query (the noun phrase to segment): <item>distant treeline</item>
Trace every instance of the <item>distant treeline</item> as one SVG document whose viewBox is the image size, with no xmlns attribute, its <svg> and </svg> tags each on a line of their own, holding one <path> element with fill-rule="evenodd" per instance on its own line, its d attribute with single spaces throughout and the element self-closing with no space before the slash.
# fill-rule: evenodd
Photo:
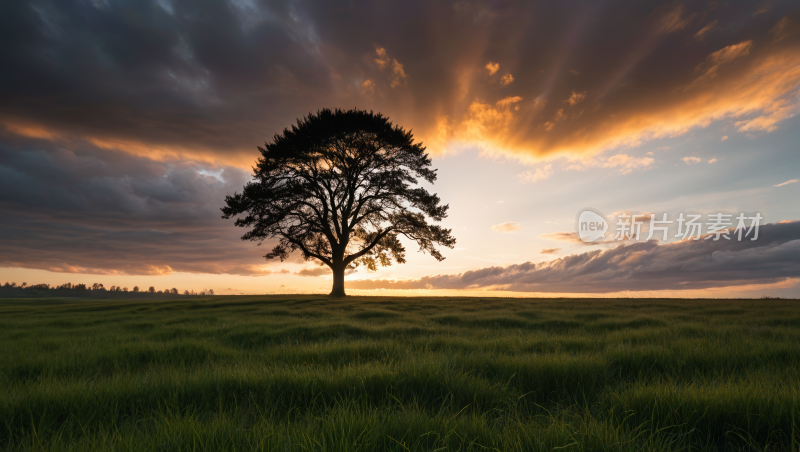
<svg viewBox="0 0 800 452">
<path fill-rule="evenodd" d="M 204 289 L 199 292 L 184 290 L 182 295 L 177 288 L 166 289 L 157 291 L 153 285 L 144 290 L 135 285 L 130 291 L 128 287 L 114 286 L 106 289 L 102 283 L 95 283 L 90 286 L 86 284 L 77 284 L 67 283 L 52 287 L 48 284 L 37 284 L 29 285 L 24 282 L 20 284 L 13 282 L 7 282 L 0 287 L 0 298 L 34 297 L 47 296 L 54 297 L 58 296 L 71 297 L 100 298 L 145 298 L 206 295 L 214 295 L 213 289 Z"/>
</svg>

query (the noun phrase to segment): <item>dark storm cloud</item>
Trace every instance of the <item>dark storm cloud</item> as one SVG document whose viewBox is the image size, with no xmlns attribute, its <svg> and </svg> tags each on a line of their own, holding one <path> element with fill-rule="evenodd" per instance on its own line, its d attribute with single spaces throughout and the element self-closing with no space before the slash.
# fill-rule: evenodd
<svg viewBox="0 0 800 452">
<path fill-rule="evenodd" d="M 660 246 L 654 241 L 622 245 L 609 250 L 600 250 L 563 257 L 552 261 L 536 264 L 530 262 L 506 267 L 492 267 L 451 275 L 440 275 L 405 281 L 369 280 L 348 281 L 348 285 L 355 289 L 462 289 L 494 287 L 504 290 L 525 292 L 602 293 L 625 291 L 699 289 L 740 285 L 773 283 L 800 277 L 800 221 L 761 225 L 758 240 L 729 241 L 721 240 L 684 241 Z"/>
<path fill-rule="evenodd" d="M 796 4 L 777 1 L 759 7 L 751 2 L 525 2 L 521 1 L 395 2 L 212 0 L 201 2 L 173 0 L 24 1 L 0 5 L 0 56 L 5 65 L 0 77 L 0 119 L 22 134 L 79 135 L 104 147 L 115 147 L 142 154 L 176 154 L 247 165 L 253 148 L 300 116 L 323 107 L 375 108 L 415 131 L 435 151 L 456 140 L 490 149 L 540 157 L 561 151 L 579 156 L 656 137 L 676 135 L 718 119 L 731 119 L 741 132 L 769 131 L 795 111 L 800 41 Z"/>
<path fill-rule="evenodd" d="M 262 255 L 266 252 L 249 242 L 242 242 L 237 238 L 243 231 L 232 227 L 231 221 L 221 219 L 219 209 L 226 195 L 240 189 L 248 177 L 240 169 L 228 167 L 211 167 L 185 162 L 157 162 L 141 157 L 84 146 L 68 149 L 54 146 L 47 140 L 12 139 L 0 145 L 0 267 L 21 267 L 63 272 L 107 274 L 163 274 L 175 271 L 249 275 L 268 274 Z"/>
<path fill-rule="evenodd" d="M 122 141 L 191 149 L 196 153 L 210 150 L 225 155 L 251 149 L 299 115 L 320 107 L 302 101 L 324 93 L 331 85 L 330 71 L 315 54 L 315 41 L 304 23 L 291 19 L 289 6 L 260 7 L 253 11 L 234 7 L 249 2 L 89 1 L 44 1 L 6 2 L 0 8 L 0 56 L 5 64 L 0 79 L 0 115 L 11 124 L 34 124 L 59 133 L 90 137 L 114 144 Z"/>
</svg>

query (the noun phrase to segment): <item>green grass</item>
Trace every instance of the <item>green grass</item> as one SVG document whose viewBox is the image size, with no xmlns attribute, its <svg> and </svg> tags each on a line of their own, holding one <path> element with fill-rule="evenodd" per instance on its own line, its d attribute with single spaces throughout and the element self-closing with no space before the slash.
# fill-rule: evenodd
<svg viewBox="0 0 800 452">
<path fill-rule="evenodd" d="M 800 302 L 793 300 L 719 300 L 416 298 L 351 297 L 343 301 L 313 296 L 222 296 L 168 301 L 102 301 L 55 299 L 0 300 L 0 450 L 146 451 L 334 451 L 345 450 L 444 451 L 767 450 L 800 451 Z"/>
</svg>

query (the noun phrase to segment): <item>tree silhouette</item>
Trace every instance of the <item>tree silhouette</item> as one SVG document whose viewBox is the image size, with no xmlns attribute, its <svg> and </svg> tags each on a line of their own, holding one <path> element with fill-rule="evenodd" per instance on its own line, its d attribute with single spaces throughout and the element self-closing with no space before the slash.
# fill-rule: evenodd
<svg viewBox="0 0 800 452">
<path fill-rule="evenodd" d="M 419 177 L 432 184 L 436 179 L 436 170 L 430 169 L 431 161 L 422 145 L 413 141 L 413 135 L 381 115 L 359 110 L 332 110 L 325 109 L 302 119 L 259 149 L 262 155 L 254 169 L 255 181 L 246 184 L 242 192 L 226 197 L 226 206 L 221 209 L 226 219 L 245 214 L 236 220 L 235 226 L 251 228 L 241 239 L 261 242 L 266 239 L 278 238 L 279 242 L 265 258 L 283 260 L 298 249 L 305 260 L 316 259 L 331 268 L 333 275 L 332 296 L 344 296 L 344 271 L 363 265 L 374 271 L 377 265 L 388 266 L 393 262 L 405 263 L 405 249 L 399 239 L 400 235 L 416 243 L 422 252 L 428 252 L 439 261 L 445 259 L 433 245 L 453 247 L 455 243 L 451 230 L 427 223 L 428 218 L 438 222 L 447 216 L 448 205 L 441 205 L 438 196 L 414 185 Z"/>
</svg>

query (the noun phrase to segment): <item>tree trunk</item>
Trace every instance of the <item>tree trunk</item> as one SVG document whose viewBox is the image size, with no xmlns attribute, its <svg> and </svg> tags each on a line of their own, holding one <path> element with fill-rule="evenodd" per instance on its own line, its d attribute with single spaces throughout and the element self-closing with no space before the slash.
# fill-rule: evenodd
<svg viewBox="0 0 800 452">
<path fill-rule="evenodd" d="M 335 297 L 344 297 L 346 296 L 344 288 L 345 267 L 343 265 L 332 268 L 333 274 L 333 286 L 331 291 L 330 296 Z"/>
</svg>

